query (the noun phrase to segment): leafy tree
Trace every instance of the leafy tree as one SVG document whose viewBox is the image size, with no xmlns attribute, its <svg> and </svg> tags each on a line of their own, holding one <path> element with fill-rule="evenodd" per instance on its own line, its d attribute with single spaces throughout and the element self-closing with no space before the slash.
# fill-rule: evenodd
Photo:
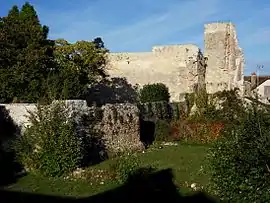
<svg viewBox="0 0 270 203">
<path fill-rule="evenodd" d="M 99 49 L 105 48 L 103 40 L 99 37 L 98 37 L 94 39 L 93 42 L 95 44 L 96 48 L 100 48 Z"/>
<path fill-rule="evenodd" d="M 25 3 L 20 11 L 17 6 L 13 6 L 8 15 L 0 19 L 0 39 L 1 43 L 0 56 L 0 97 L 3 102 L 19 101 L 30 102 L 36 102 L 39 98 L 43 97 L 46 91 L 45 81 L 49 74 L 50 73 L 53 60 L 53 42 L 47 39 L 49 28 L 40 24 L 37 14 L 33 6 L 28 3 Z"/>
<path fill-rule="evenodd" d="M 107 61 L 106 58 L 106 54 L 108 50 L 104 48 L 104 44 L 100 37 L 96 42 L 86 41 L 79 41 L 73 44 L 70 43 L 63 39 L 56 40 L 56 45 L 54 53 L 56 62 L 59 69 L 56 75 L 51 76 L 51 84 L 53 84 L 52 93 L 56 98 L 63 97 L 71 99 L 85 98 L 89 85 L 94 84 L 98 80 L 106 77 L 105 65 Z M 58 78 L 57 80 L 54 78 Z"/>
<path fill-rule="evenodd" d="M 140 102 L 144 103 L 149 102 L 166 101 L 168 102 L 170 98 L 170 96 L 169 91 L 167 86 L 161 83 L 156 83 L 154 84 L 150 84 L 144 85 L 140 92 Z"/>
</svg>

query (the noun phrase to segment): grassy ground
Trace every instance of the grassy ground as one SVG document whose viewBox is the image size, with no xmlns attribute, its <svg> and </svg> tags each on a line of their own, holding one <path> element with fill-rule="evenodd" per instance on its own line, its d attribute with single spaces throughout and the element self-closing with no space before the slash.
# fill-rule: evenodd
<svg viewBox="0 0 270 203">
<path fill-rule="evenodd" d="M 207 173 L 205 169 L 205 160 L 209 146 L 205 145 L 194 145 L 180 144 L 177 146 L 165 146 L 161 149 L 154 147 L 141 154 L 139 156 L 142 163 L 152 163 L 160 169 L 172 168 L 175 175 L 175 183 L 181 188 L 181 192 L 185 193 L 189 191 L 189 187 L 192 183 L 196 183 L 201 186 L 206 186 L 209 181 Z M 85 196 L 90 196 L 120 186 L 114 181 L 92 183 L 82 180 L 78 181 L 66 180 L 55 178 L 51 179 L 38 177 L 32 174 L 30 174 L 18 180 L 18 182 L 7 187 L 10 190 L 39 193 L 42 194 L 72 196 L 80 197 Z M 104 170 L 108 170 L 110 165 L 115 160 L 109 160 L 92 167 L 93 170 L 103 169 Z"/>
</svg>

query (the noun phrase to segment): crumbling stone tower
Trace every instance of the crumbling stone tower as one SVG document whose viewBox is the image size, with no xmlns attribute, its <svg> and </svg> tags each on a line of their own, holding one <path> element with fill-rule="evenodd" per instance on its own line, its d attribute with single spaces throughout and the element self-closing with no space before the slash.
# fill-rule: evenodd
<svg viewBox="0 0 270 203">
<path fill-rule="evenodd" d="M 194 92 L 206 87 L 207 93 L 214 93 L 218 91 L 233 89 L 236 87 L 240 89 L 240 93 L 243 93 L 244 79 L 244 59 L 242 51 L 239 47 L 236 34 L 235 27 L 232 23 L 213 23 L 205 25 L 204 40 L 205 46 L 203 54 L 198 46 L 191 44 L 160 46 L 154 46 L 151 52 L 116 53 L 110 53 L 108 59 L 108 72 L 111 77 L 126 77 L 129 83 L 142 86 L 146 84 L 159 83 L 163 83 L 170 89 L 171 101 L 182 101 L 186 93 Z"/>
<path fill-rule="evenodd" d="M 204 39 L 204 56 L 208 58 L 205 78 L 206 80 L 206 88 L 208 93 L 213 93 L 218 91 L 234 89 L 235 87 L 240 89 L 240 93 L 243 93 L 244 75 L 244 57 L 241 48 L 239 48 L 238 43 L 235 26 L 231 23 L 212 23 L 210 24 L 205 24 Z"/>
</svg>

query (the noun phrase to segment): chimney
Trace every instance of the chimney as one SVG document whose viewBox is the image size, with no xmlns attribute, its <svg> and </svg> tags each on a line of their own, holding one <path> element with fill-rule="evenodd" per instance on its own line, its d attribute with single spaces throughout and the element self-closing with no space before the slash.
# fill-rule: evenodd
<svg viewBox="0 0 270 203">
<path fill-rule="evenodd" d="M 257 76 L 255 72 L 254 71 L 251 75 L 251 87 L 255 87 L 257 82 Z"/>
</svg>

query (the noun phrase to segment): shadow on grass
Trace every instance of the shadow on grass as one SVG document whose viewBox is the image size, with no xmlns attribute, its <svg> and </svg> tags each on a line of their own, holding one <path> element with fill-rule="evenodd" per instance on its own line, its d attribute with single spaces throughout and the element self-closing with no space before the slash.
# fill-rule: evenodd
<svg viewBox="0 0 270 203">
<path fill-rule="evenodd" d="M 44 202 L 51 202 L 49 203 L 58 202 L 101 202 L 156 202 L 154 201 L 163 202 L 207 202 L 211 203 L 217 202 L 203 193 L 199 193 L 188 196 L 182 196 L 180 195 L 176 186 L 173 182 L 173 175 L 171 169 L 167 169 L 160 171 L 147 173 L 143 173 L 139 172 L 131 177 L 127 182 L 127 183 L 115 189 L 102 193 L 90 197 L 82 198 L 63 197 L 57 196 L 50 196 L 37 194 L 33 194 L 20 192 L 6 191 L 2 190 L 0 194 L 1 202 Z"/>
</svg>

